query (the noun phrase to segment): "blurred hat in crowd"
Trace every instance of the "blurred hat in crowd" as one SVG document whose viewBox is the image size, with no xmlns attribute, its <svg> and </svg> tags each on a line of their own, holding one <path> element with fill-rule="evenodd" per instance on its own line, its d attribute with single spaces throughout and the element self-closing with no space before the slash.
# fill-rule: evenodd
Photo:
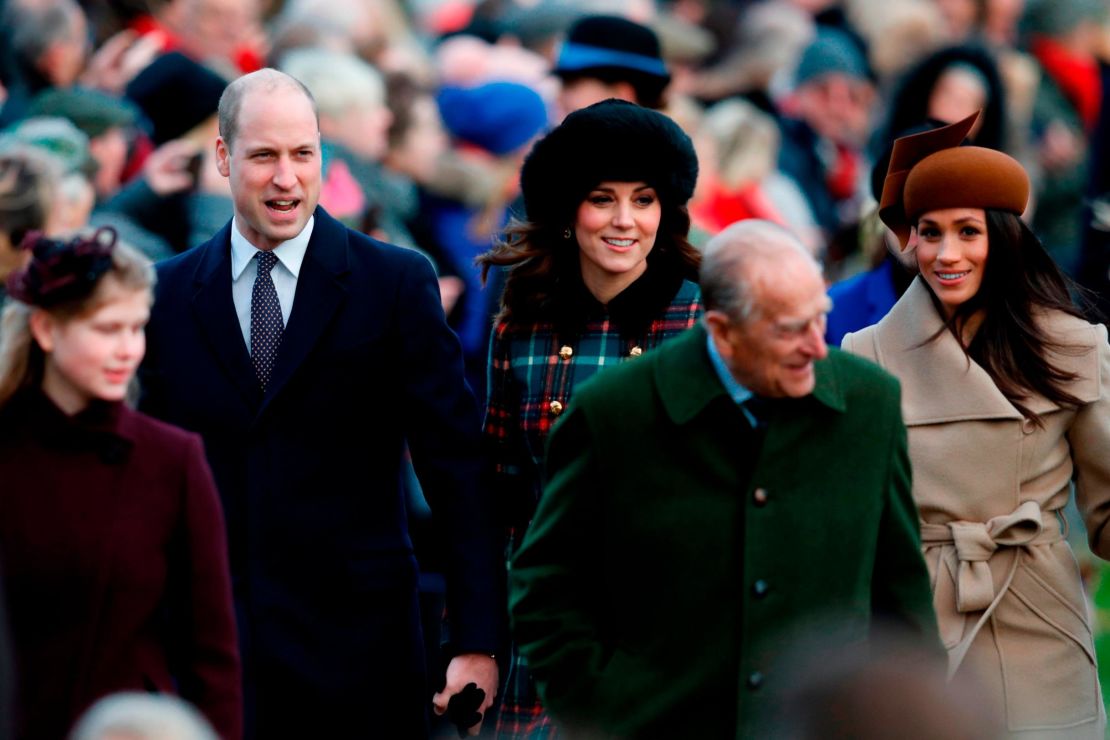
<svg viewBox="0 0 1110 740">
<path fill-rule="evenodd" d="M 168 52 L 152 62 L 127 85 L 126 96 L 139 107 L 152 126 L 151 136 L 156 145 L 179 138 L 217 113 L 219 100 L 228 82 L 212 71 L 179 52 Z"/>
<path fill-rule="evenodd" d="M 478 146 L 496 155 L 508 154 L 522 147 L 548 126 L 547 107 L 539 93 L 527 85 L 504 81 L 498 81 L 467 88 L 459 87 L 443 87 L 437 95 L 437 101 L 443 121 L 448 131 L 457 138 Z"/>
<path fill-rule="evenodd" d="M 128 128 L 136 123 L 139 113 L 131 102 L 91 88 L 73 87 L 68 89 L 60 88 L 49 88 L 35 97 L 29 107 L 29 116 L 43 116 L 66 118 L 90 138 L 96 138 L 112 128 Z"/>
<path fill-rule="evenodd" d="M 1104 22 L 1107 17 L 1107 9 L 1104 0 L 1028 0 L 1022 22 L 1023 27 L 1030 33 L 1048 36 L 1058 36 L 1068 33 L 1085 21 Z"/>
<path fill-rule="evenodd" d="M 581 18 L 572 25 L 560 50 L 553 72 L 564 79 L 585 76 L 599 76 L 605 79 L 626 79 L 632 82 L 639 80 L 658 84 L 660 91 L 669 82 L 670 76 L 662 57 L 659 39 L 651 29 L 620 16 L 591 15 Z"/>
<path fill-rule="evenodd" d="M 821 27 L 813 40 L 804 51 L 795 72 L 794 79 L 796 87 L 827 74 L 840 73 L 853 78 L 862 79 L 869 77 L 869 67 L 862 50 L 856 41 L 846 33 L 835 28 Z"/>
<path fill-rule="evenodd" d="M 19 146 L 32 147 L 46 153 L 58 165 L 62 175 L 79 174 L 91 179 L 97 169 L 97 163 L 90 153 L 88 136 L 67 119 L 59 117 L 46 117 L 40 116 L 22 120 L 0 136 L 0 152 Z"/>
<path fill-rule="evenodd" d="M 666 206 L 684 205 L 693 193 L 698 171 L 697 158 L 690 138 L 674 121 L 662 113 L 625 101 L 609 99 L 571 113 L 560 125 L 536 143 L 522 166 L 521 187 L 529 220 L 560 230 L 573 220 L 575 210 L 592 189 L 603 181 L 644 182 L 653 187 Z"/>
</svg>

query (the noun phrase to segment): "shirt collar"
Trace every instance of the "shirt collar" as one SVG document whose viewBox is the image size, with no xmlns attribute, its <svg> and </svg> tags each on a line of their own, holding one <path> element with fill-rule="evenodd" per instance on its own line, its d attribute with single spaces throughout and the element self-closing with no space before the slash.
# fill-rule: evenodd
<svg viewBox="0 0 1110 740">
<path fill-rule="evenodd" d="M 281 243 L 272 251 L 281 263 L 295 278 L 299 277 L 299 273 L 314 226 L 314 216 L 311 216 L 302 231 L 294 237 Z M 232 280 L 238 279 L 259 250 L 244 237 L 238 228 L 238 216 L 233 218 L 230 238 L 231 248 Z"/>
<path fill-rule="evenodd" d="M 706 344 L 711 363 L 725 389 L 736 404 L 742 405 L 754 395 L 751 391 L 738 382 L 719 353 L 710 334 L 706 331 Z"/>
</svg>

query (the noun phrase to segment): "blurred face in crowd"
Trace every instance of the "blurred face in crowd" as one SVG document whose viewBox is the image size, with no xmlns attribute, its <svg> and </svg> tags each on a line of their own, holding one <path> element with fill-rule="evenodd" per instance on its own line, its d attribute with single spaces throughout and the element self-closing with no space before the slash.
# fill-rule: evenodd
<svg viewBox="0 0 1110 740">
<path fill-rule="evenodd" d="M 955 123 L 986 107 L 988 100 L 988 92 L 982 77 L 976 71 L 960 65 L 955 65 L 945 70 L 938 78 L 928 100 L 927 115 L 933 119 L 947 123 Z M 970 139 L 974 139 L 982 124 L 983 117 L 980 116 L 969 134 Z"/>
<path fill-rule="evenodd" d="M 128 154 L 128 142 L 126 134 L 121 128 L 113 127 L 98 136 L 91 138 L 89 144 L 90 155 L 96 160 L 98 166 L 93 183 L 98 196 L 105 197 L 114 193 L 119 189 Z"/>
<path fill-rule="evenodd" d="M 964 208 L 951 208 L 927 212 L 920 217 L 917 224 L 916 256 L 920 273 L 939 300 L 948 318 L 958 307 L 976 295 L 981 287 L 989 255 L 986 217 L 984 209 Z"/>
<path fill-rule="evenodd" d="M 257 0 L 178 0 L 178 31 L 189 51 L 202 58 L 214 58 L 231 59 L 240 45 L 252 41 L 255 34 L 259 32 L 259 18 L 260 8 Z"/>
<path fill-rule="evenodd" d="M 573 233 L 579 247 L 580 266 L 583 282 L 600 301 L 607 302 L 646 271 L 646 259 L 654 246 L 662 215 L 662 207 L 655 189 L 642 182 L 606 182 L 600 183 L 578 207 Z"/>
<path fill-rule="evenodd" d="M 341 144 L 368 161 L 377 162 L 383 158 L 388 146 L 388 131 L 394 117 L 385 105 L 353 105 L 341 115 L 326 121 L 321 119 L 321 127 L 323 134 Z"/>
<path fill-rule="evenodd" d="M 874 88 L 868 81 L 837 72 L 822 75 L 803 84 L 795 92 L 796 101 L 802 118 L 820 135 L 838 143 L 849 145 L 863 145 L 869 133 L 871 110 L 875 96 Z"/>
<path fill-rule="evenodd" d="M 41 61 L 44 73 L 55 86 L 68 87 L 76 82 L 84 68 L 88 51 L 88 25 L 83 11 L 76 7 L 70 15 L 70 23 L 66 34 L 50 45 L 44 53 L 44 57 Z"/>
<path fill-rule="evenodd" d="M 244 237 L 259 249 L 269 250 L 300 233 L 313 213 L 319 199 L 321 184 L 320 135 L 311 103 L 301 90 L 288 83 L 279 83 L 272 88 L 264 82 L 245 92 L 239 113 L 237 135 L 229 147 L 222 137 L 217 140 L 217 167 L 223 176 L 229 178 L 235 209 L 237 226 Z"/>
<path fill-rule="evenodd" d="M 438 160 L 447 150 L 449 142 L 435 101 L 430 95 L 421 95 L 414 100 L 411 107 L 409 126 L 388 155 L 388 162 L 392 168 L 409 175 L 416 183 L 426 183 L 434 176 Z"/>
<path fill-rule="evenodd" d="M 130 382 L 145 352 L 145 326 L 149 317 L 151 298 L 150 291 L 124 288 L 111 276 L 97 289 L 103 292 L 92 311 L 75 317 L 62 319 L 42 309 L 35 310 L 31 318 L 32 335 L 46 355 L 43 379 L 43 392 L 68 414 L 78 413 L 94 400 L 119 401 L 124 399 Z"/>
<path fill-rule="evenodd" d="M 636 98 L 635 91 L 631 84 L 623 82 L 609 83 L 598 79 L 586 77 L 582 77 L 575 79 L 567 80 L 563 82 L 558 98 L 558 105 L 564 116 L 598 102 L 611 98 L 616 98 L 635 103 L 639 102 Z"/>
<path fill-rule="evenodd" d="M 772 264 L 768 259 L 760 259 L 748 268 L 748 279 L 754 302 L 753 314 L 743 321 L 717 310 L 706 312 L 706 323 L 717 349 L 737 380 L 756 395 L 767 398 L 799 398 L 810 394 L 816 385 L 814 362 L 827 356 L 828 351 L 824 339 L 826 317 L 832 306 L 819 267 L 802 252 L 785 252 Z"/>
</svg>

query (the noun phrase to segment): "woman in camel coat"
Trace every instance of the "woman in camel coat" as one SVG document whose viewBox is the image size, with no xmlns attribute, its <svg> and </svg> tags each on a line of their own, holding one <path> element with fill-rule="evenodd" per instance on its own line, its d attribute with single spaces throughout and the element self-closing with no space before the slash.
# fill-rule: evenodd
<svg viewBox="0 0 1110 740">
<path fill-rule="evenodd" d="M 957 124 L 897 141 L 881 203 L 881 217 L 915 253 L 921 274 L 882 322 L 844 338 L 843 347 L 873 360 L 901 379 L 913 474 L 913 491 L 922 519 L 922 539 L 942 638 L 948 650 L 950 674 L 970 675 L 985 688 L 1009 731 L 1024 737 L 1102 737 L 1105 724 L 1086 600 L 1062 515 L 1073 481 L 1094 553 L 1110 557 L 1110 350 L 1106 329 L 1083 321 L 1069 298 L 1069 283 L 1019 217 L 1028 198 L 1028 180 L 1020 165 L 999 151 L 959 146 L 975 116 Z"/>
</svg>

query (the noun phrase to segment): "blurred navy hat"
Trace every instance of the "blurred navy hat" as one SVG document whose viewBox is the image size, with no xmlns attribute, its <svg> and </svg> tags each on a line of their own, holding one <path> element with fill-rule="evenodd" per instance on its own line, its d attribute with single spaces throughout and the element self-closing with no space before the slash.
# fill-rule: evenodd
<svg viewBox="0 0 1110 740">
<path fill-rule="evenodd" d="M 684 205 L 693 194 L 698 172 L 697 158 L 690 138 L 674 121 L 662 113 L 625 101 L 609 99 L 571 113 L 562 124 L 536 143 L 522 167 L 521 186 L 528 220 L 561 231 L 573 218 L 575 210 L 592 189 L 603 181 L 644 182 L 655 188 L 665 206 Z"/>
<path fill-rule="evenodd" d="M 67 89 L 50 88 L 37 95 L 29 105 L 28 117 L 41 116 L 61 117 L 70 121 L 90 138 L 94 138 L 113 128 L 124 128 L 134 125 L 140 114 L 131 102 L 91 88 L 75 87 Z"/>
<path fill-rule="evenodd" d="M 553 72 L 564 80 L 579 77 L 597 77 L 607 81 L 626 80 L 636 87 L 648 90 L 647 97 L 657 97 L 670 81 L 670 75 L 662 58 L 660 42 L 655 32 L 649 28 L 619 16 L 591 15 L 580 19 L 572 25 L 560 50 Z"/>
<path fill-rule="evenodd" d="M 219 100 L 228 82 L 209 69 L 178 52 L 169 52 L 156 59 L 127 85 L 126 96 L 140 108 L 152 125 L 152 139 L 156 145 L 180 137 L 217 113 Z"/>
<path fill-rule="evenodd" d="M 794 76 L 794 82 L 797 86 L 826 74 L 839 73 L 863 80 L 869 76 L 869 67 L 862 50 L 855 40 L 845 32 L 829 27 L 820 27 L 815 38 L 804 51 Z"/>
<path fill-rule="evenodd" d="M 506 154 L 520 148 L 547 127 L 548 117 L 546 106 L 541 96 L 529 86 L 512 82 L 493 82 L 469 88 L 448 86 L 441 89 L 437 96 L 437 101 L 445 126 L 452 135 L 498 155 Z"/>
</svg>

